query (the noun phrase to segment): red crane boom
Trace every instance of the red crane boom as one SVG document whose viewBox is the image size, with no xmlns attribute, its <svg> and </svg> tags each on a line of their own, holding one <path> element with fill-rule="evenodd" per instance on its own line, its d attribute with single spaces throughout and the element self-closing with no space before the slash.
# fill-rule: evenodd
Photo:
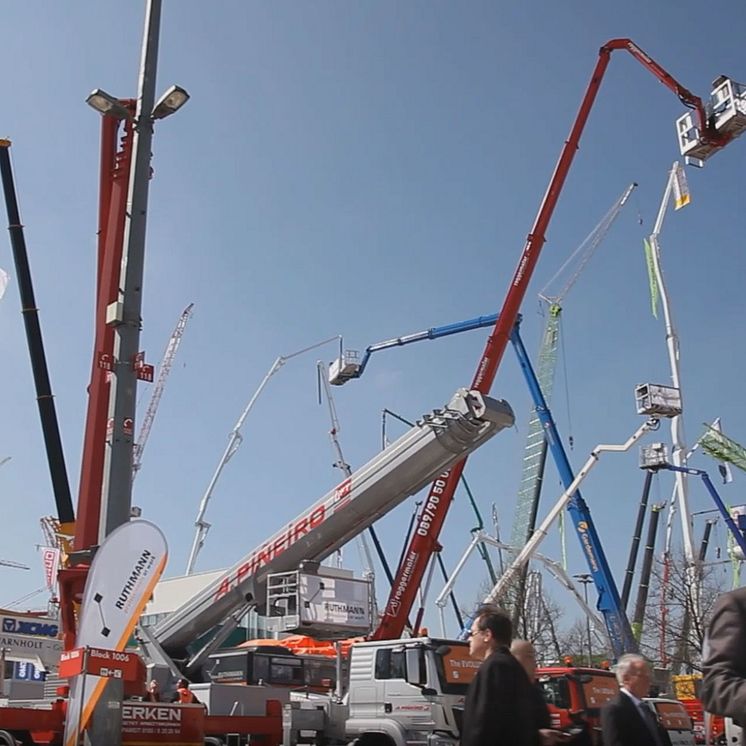
<svg viewBox="0 0 746 746">
<path fill-rule="evenodd" d="M 675 94 L 688 107 L 697 111 L 702 139 L 716 147 L 724 146 L 731 138 L 718 132 L 709 124 L 701 99 L 682 86 L 658 64 L 629 39 L 612 39 L 601 47 L 597 61 L 574 123 L 562 150 L 533 226 L 528 236 L 497 320 L 478 365 L 471 387 L 484 394 L 488 393 L 494 380 L 534 269 L 545 240 L 545 234 L 579 144 L 580 139 L 613 51 L 626 50 Z M 433 553 L 439 548 L 438 538 L 466 462 L 465 458 L 437 479 L 431 487 L 412 537 L 396 576 L 379 625 L 371 639 L 394 639 L 402 636 L 417 590 L 421 585 Z M 424 611 L 420 608 L 415 625 L 415 633 Z"/>
</svg>

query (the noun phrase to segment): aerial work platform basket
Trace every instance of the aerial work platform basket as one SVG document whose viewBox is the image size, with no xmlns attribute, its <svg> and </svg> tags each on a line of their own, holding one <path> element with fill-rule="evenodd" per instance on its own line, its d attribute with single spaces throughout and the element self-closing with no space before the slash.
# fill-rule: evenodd
<svg viewBox="0 0 746 746">
<path fill-rule="evenodd" d="M 721 134 L 731 139 L 738 137 L 746 130 L 746 85 L 738 83 L 725 76 L 720 76 L 713 83 L 713 88 L 709 102 L 705 104 L 705 110 L 710 124 Z M 714 152 L 720 149 L 721 145 L 711 142 L 702 136 L 696 116 L 696 112 L 692 110 L 683 115 L 676 120 L 677 135 L 681 154 L 690 164 L 700 166 Z"/>
</svg>

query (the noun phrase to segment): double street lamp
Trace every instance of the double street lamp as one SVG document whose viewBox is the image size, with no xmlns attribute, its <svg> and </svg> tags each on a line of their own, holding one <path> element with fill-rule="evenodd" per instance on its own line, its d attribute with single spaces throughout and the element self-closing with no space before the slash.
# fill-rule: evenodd
<svg viewBox="0 0 746 746">
<path fill-rule="evenodd" d="M 132 119 L 131 111 L 117 98 L 97 87 L 86 99 L 86 103 L 101 114 L 107 116 L 112 116 L 118 119 Z M 151 120 L 163 119 L 179 110 L 190 98 L 188 92 L 183 88 L 177 85 L 172 85 L 160 98 L 154 106 L 150 116 Z"/>
</svg>

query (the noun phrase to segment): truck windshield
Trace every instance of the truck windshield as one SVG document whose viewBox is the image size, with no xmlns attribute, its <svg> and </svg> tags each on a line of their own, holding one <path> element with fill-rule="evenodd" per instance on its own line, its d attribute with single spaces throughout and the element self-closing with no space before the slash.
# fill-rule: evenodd
<svg viewBox="0 0 746 746">
<path fill-rule="evenodd" d="M 571 706 L 568 682 L 566 676 L 556 677 L 547 677 L 539 677 L 538 683 L 547 704 L 551 705 L 559 709 L 570 709 Z"/>
<path fill-rule="evenodd" d="M 583 692 L 587 710 L 598 710 L 605 704 L 616 696 L 619 690 L 618 684 L 614 675 L 610 673 L 608 674 L 593 674 L 583 677 Z"/>
<path fill-rule="evenodd" d="M 597 715 L 601 707 L 618 693 L 618 686 L 613 673 L 606 674 L 580 670 L 576 672 L 548 675 L 539 674 L 538 682 L 547 703 L 561 710 L 583 709 L 592 714 Z"/>
<path fill-rule="evenodd" d="M 437 651 L 434 655 L 441 689 L 444 694 L 451 694 L 464 695 L 468 686 L 479 668 L 480 662 L 470 657 L 468 645 L 464 643 L 458 643 L 451 641 L 432 641 L 436 650 L 439 646 L 444 650 L 448 647 L 448 652 Z"/>
</svg>

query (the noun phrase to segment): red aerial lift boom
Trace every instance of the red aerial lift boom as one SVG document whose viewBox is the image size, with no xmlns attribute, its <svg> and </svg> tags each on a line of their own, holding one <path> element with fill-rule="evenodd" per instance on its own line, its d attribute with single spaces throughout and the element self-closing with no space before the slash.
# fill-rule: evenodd
<svg viewBox="0 0 746 746">
<path fill-rule="evenodd" d="M 485 394 L 489 392 L 511 334 L 526 290 L 545 240 L 545 234 L 579 144 L 580 139 L 613 51 L 626 50 L 666 86 L 673 91 L 684 105 L 696 111 L 698 116 L 700 139 L 716 150 L 731 140 L 733 135 L 717 131 L 709 121 L 701 100 L 682 86 L 659 65 L 628 38 L 611 39 L 601 47 L 595 67 L 572 128 L 563 148 L 533 226 L 528 236 L 494 328 L 488 339 L 470 388 Z M 433 483 L 420 515 L 417 526 L 398 571 L 378 627 L 371 639 L 395 639 L 402 636 L 417 590 L 421 585 L 432 556 L 438 547 L 438 538 L 466 462 L 464 458 Z"/>
</svg>

